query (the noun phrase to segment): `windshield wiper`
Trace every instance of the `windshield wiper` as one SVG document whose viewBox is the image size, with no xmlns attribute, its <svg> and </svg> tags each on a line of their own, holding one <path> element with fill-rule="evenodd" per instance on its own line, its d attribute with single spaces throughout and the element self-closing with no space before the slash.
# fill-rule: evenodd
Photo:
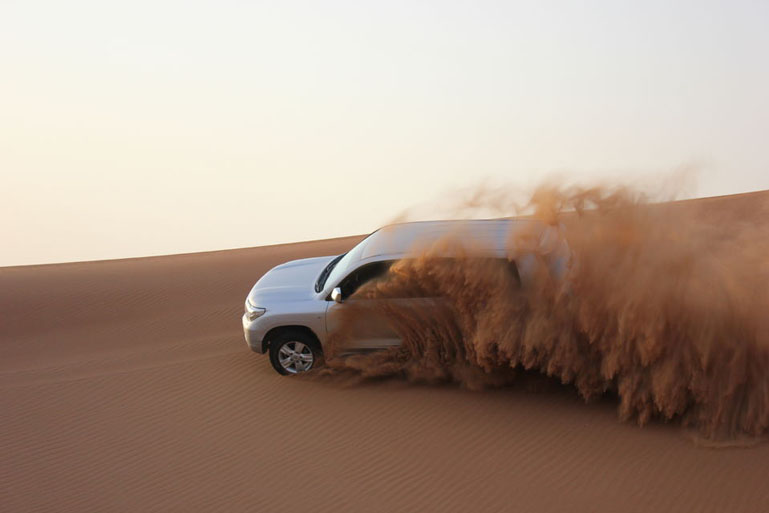
<svg viewBox="0 0 769 513">
<path fill-rule="evenodd" d="M 315 287 L 315 292 L 317 293 L 322 291 L 326 281 L 329 275 L 338 262 L 347 254 L 345 253 L 334 258 L 323 270 L 319 276 L 316 282 Z"/>
</svg>

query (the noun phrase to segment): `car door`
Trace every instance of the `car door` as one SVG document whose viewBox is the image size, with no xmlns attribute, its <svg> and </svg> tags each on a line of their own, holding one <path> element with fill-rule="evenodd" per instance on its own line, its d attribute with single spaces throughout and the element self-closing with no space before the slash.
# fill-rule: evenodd
<svg viewBox="0 0 769 513">
<path fill-rule="evenodd" d="M 354 293 L 362 286 L 372 280 L 380 278 L 387 272 L 393 261 L 378 261 L 364 264 L 350 272 L 338 285 L 342 292 L 343 302 L 328 301 L 326 316 L 327 336 L 334 343 L 341 343 L 343 347 L 338 348 L 343 352 L 352 351 L 366 351 L 386 348 L 400 345 L 401 341 L 390 318 L 392 299 L 360 297 Z"/>
</svg>

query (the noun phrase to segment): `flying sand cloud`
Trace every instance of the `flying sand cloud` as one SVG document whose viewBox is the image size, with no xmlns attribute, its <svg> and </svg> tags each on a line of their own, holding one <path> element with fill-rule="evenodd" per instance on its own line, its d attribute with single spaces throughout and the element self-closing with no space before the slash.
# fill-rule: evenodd
<svg viewBox="0 0 769 513">
<path fill-rule="evenodd" d="M 513 383 L 522 370 L 535 371 L 573 385 L 586 400 L 612 393 L 619 398 L 619 416 L 643 424 L 653 419 L 679 419 L 712 440 L 744 435 L 761 436 L 769 430 L 769 279 L 769 235 L 768 212 L 752 212 L 750 202 L 734 202 L 713 208 L 705 202 L 655 203 L 646 195 L 625 187 L 561 187 L 553 184 L 536 189 L 525 210 L 550 227 L 542 233 L 514 233 L 508 242 L 509 258 L 519 264 L 528 260 L 530 281 L 520 286 L 500 262 L 482 258 L 459 237 L 414 250 L 413 257 L 396 262 L 384 278 L 358 289 L 357 296 L 380 299 L 375 302 L 353 302 L 327 356 L 327 366 L 320 374 L 354 381 L 392 377 L 427 383 L 456 382 L 473 390 Z M 352 321 L 362 310 L 374 309 L 385 315 L 403 340 L 402 346 L 380 353 L 338 358 L 351 336 Z M 555 276 L 552 264 L 554 248 L 566 240 L 572 254 L 566 276 Z M 477 193 L 462 208 L 463 212 L 487 205 Z M 456 258 L 444 259 L 446 244 L 454 245 Z M 401 298 L 441 297 L 441 301 L 405 301 Z M 501 197 L 498 191 L 489 202 L 498 206 Z"/>
</svg>

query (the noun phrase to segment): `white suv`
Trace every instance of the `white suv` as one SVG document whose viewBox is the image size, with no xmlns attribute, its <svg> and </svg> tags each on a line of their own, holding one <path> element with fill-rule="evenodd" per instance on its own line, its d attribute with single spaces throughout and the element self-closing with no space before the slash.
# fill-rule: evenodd
<svg viewBox="0 0 769 513">
<path fill-rule="evenodd" d="M 382 276 L 394 261 L 406 258 L 442 238 L 451 236 L 496 258 L 508 260 L 515 232 L 521 230 L 538 234 L 541 243 L 550 247 L 548 261 L 552 273 L 559 277 L 564 274 L 572 255 L 558 229 L 533 221 L 505 219 L 497 220 L 416 222 L 387 226 L 373 233 L 343 255 L 312 258 L 288 262 L 271 269 L 256 282 L 247 297 L 242 322 L 247 343 L 254 352 L 269 353 L 272 365 L 280 374 L 294 374 L 309 371 L 322 355 L 324 344 L 338 323 L 338 315 L 345 307 L 345 300 L 366 282 Z M 379 349 L 401 344 L 397 334 L 384 323 L 369 323 L 364 335 L 356 343 L 355 348 L 365 350 Z M 520 283 L 526 286 L 532 263 L 525 255 L 509 262 Z"/>
</svg>

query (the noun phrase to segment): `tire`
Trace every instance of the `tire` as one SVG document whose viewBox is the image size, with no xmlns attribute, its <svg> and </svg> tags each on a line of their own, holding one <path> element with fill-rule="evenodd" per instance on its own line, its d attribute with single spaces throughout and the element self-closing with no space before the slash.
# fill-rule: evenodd
<svg viewBox="0 0 769 513">
<path fill-rule="evenodd" d="M 270 340 L 269 347 L 270 362 L 275 370 L 282 375 L 287 375 L 303 373 L 322 365 L 322 351 L 316 339 L 312 336 L 300 330 L 288 329 L 280 332 Z"/>
</svg>

